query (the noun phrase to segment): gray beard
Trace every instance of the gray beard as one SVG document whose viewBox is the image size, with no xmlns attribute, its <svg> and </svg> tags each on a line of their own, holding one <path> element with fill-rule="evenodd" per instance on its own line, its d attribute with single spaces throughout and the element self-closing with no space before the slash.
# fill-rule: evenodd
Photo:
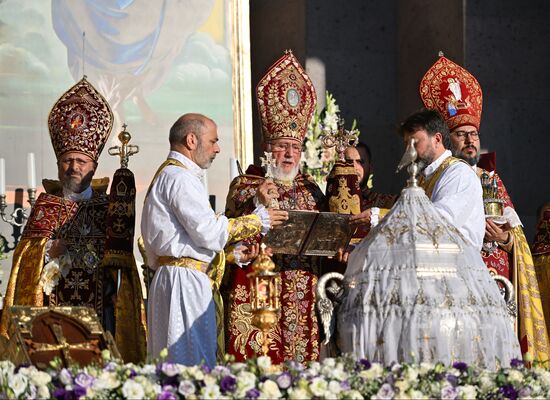
<svg viewBox="0 0 550 400">
<path fill-rule="evenodd" d="M 67 179 L 63 181 L 63 187 L 68 190 L 74 193 L 80 193 L 84 191 L 89 185 L 89 181 L 88 183 L 83 182 L 79 183 L 76 182 L 71 179 Z"/>
<path fill-rule="evenodd" d="M 281 168 L 277 167 L 273 167 L 272 170 L 272 174 L 274 179 L 278 181 L 289 182 L 293 181 L 297 175 L 299 171 L 299 165 L 296 165 L 290 172 L 286 173 L 283 172 Z"/>
</svg>

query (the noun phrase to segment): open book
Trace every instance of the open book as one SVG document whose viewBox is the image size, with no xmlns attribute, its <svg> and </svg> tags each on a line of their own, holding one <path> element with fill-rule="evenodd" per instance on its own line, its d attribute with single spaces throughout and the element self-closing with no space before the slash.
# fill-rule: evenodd
<svg viewBox="0 0 550 400">
<path fill-rule="evenodd" d="M 281 225 L 271 229 L 266 235 L 263 240 L 266 245 L 271 248 L 274 254 L 308 255 L 311 256 L 326 256 L 330 257 L 336 254 L 339 248 L 345 249 L 349 243 L 356 227 L 350 226 L 349 221 L 351 215 L 347 214 L 341 214 L 330 212 L 318 212 L 290 210 L 288 213 L 288 220 Z"/>
</svg>

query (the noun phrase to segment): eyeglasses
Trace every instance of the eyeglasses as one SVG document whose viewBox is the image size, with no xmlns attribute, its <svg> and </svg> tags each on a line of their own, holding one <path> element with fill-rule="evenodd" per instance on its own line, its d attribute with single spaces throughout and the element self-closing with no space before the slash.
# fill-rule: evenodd
<svg viewBox="0 0 550 400">
<path fill-rule="evenodd" d="M 469 134 L 469 137 L 473 140 L 478 140 L 480 136 L 480 134 L 479 132 L 474 130 L 475 131 L 455 131 L 454 133 L 458 139 L 464 140 Z"/>
<path fill-rule="evenodd" d="M 297 153 L 302 151 L 302 146 L 299 144 L 282 143 L 280 144 L 273 144 L 272 147 L 272 151 L 275 152 L 286 151 L 290 150 L 292 152 Z"/>
<path fill-rule="evenodd" d="M 68 166 L 70 165 L 74 162 L 79 166 L 83 166 L 90 162 L 92 162 L 92 160 L 86 160 L 78 158 L 69 158 L 65 159 L 59 160 L 59 163 L 66 165 L 64 166 Z"/>
</svg>

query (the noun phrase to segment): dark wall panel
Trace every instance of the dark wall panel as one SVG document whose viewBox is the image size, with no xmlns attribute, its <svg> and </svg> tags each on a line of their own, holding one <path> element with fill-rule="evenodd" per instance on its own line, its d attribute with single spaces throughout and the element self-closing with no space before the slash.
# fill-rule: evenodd
<svg viewBox="0 0 550 400">
<path fill-rule="evenodd" d="M 497 169 L 503 180 L 523 222 L 528 240 L 532 240 L 536 221 L 536 210 L 542 203 L 550 201 L 550 136 L 548 132 L 550 125 L 550 55 L 548 48 L 550 41 L 550 1 L 479 0 L 475 1 L 469 0 L 466 9 L 466 66 L 480 82 L 484 95 L 484 106 L 481 125 L 482 147 L 497 152 Z"/>
</svg>

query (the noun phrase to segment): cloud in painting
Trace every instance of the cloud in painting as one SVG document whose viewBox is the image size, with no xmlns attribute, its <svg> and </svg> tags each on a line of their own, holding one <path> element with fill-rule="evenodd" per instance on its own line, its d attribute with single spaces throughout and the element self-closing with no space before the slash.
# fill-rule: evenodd
<svg viewBox="0 0 550 400">
<path fill-rule="evenodd" d="M 231 86 L 231 61 L 228 52 L 226 48 L 218 44 L 206 33 L 198 32 L 190 36 L 180 56 L 177 61 L 177 65 L 175 71 L 176 84 L 183 89 L 192 90 L 209 90 L 220 91 L 230 90 Z"/>
<path fill-rule="evenodd" d="M 45 64 L 34 55 L 25 49 L 17 47 L 10 43 L 2 43 L 0 46 L 0 76 L 15 76 L 24 77 L 28 79 L 40 79 L 47 77 L 49 69 Z"/>
</svg>

